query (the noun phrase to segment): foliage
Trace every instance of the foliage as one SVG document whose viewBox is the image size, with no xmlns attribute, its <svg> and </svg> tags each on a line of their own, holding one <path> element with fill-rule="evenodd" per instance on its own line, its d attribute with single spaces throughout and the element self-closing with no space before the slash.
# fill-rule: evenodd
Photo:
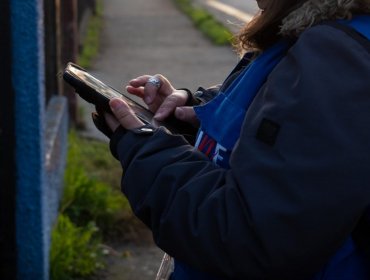
<svg viewBox="0 0 370 280">
<path fill-rule="evenodd" d="M 102 250 L 99 246 L 100 240 L 96 235 L 98 230 L 94 223 L 89 223 L 84 227 L 77 227 L 72 223 L 68 217 L 64 215 L 60 215 L 56 225 L 52 233 L 52 241 L 50 259 L 50 277 L 54 280 L 70 280 L 88 276 L 94 273 L 98 269 L 103 267 L 103 263 L 99 260 L 102 254 Z"/>
<path fill-rule="evenodd" d="M 219 45 L 231 45 L 233 38 L 233 36 L 229 29 L 228 29 L 214 18 L 211 14 L 209 14 L 206 10 L 199 8 L 193 6 L 191 0 L 173 0 L 180 10 L 182 10 L 193 22 L 196 27 L 211 40 L 214 44 Z"/>
<path fill-rule="evenodd" d="M 89 177 L 105 183 L 114 189 L 120 191 L 120 181 L 122 173 L 122 168 L 119 162 L 113 158 L 109 150 L 107 143 L 104 143 L 91 139 L 80 137 L 74 132 L 72 131 L 69 136 L 70 157 L 73 157 L 73 162 L 68 164 L 68 168 L 82 168 L 87 176 Z"/>
<path fill-rule="evenodd" d="M 102 254 L 99 245 L 107 237 L 117 224 L 122 223 L 122 217 L 131 219 L 132 215 L 129 209 L 127 201 L 117 188 L 101 182 L 103 177 L 113 176 L 117 185 L 122 172 L 118 163 L 109 154 L 107 144 L 84 139 L 78 136 L 76 132 L 71 131 L 68 140 L 68 149 L 64 191 L 59 211 L 60 215 L 52 233 L 52 242 L 50 256 L 50 272 L 52 280 L 79 279 L 93 275 L 99 269 L 103 267 Z M 97 169 L 107 170 L 107 175 L 103 172 L 96 174 L 91 171 Z"/>
<path fill-rule="evenodd" d="M 69 216 L 72 221 L 77 225 L 81 226 L 90 220 L 94 220 L 99 228 L 105 233 L 109 231 L 109 227 L 113 224 L 116 212 L 124 208 L 125 201 L 120 193 L 115 193 L 111 187 L 105 184 L 89 178 L 83 172 L 76 172 L 72 178 L 76 179 L 75 183 L 70 184 L 66 186 L 62 207 L 62 212 Z"/>
<path fill-rule="evenodd" d="M 85 37 L 83 38 L 82 49 L 79 55 L 77 63 L 85 68 L 90 68 L 93 58 L 98 54 L 100 42 L 100 32 L 102 28 L 102 17 L 103 5 L 102 0 L 96 0 L 96 10 L 89 20 Z"/>
<path fill-rule="evenodd" d="M 114 159 L 109 154 L 108 148 L 106 143 L 102 143 L 84 140 L 80 139 L 75 132 L 69 133 L 69 146 L 65 176 L 65 183 L 64 192 L 61 204 L 61 208 L 60 212 L 69 216 L 72 222 L 79 226 L 83 226 L 89 221 L 93 220 L 104 235 L 109 232 L 117 217 L 121 211 L 127 211 L 129 207 L 127 201 L 120 192 L 109 185 L 98 180 L 91 173 L 87 173 L 85 162 L 95 163 L 94 167 L 89 168 L 101 169 L 105 169 L 110 167 L 109 161 L 116 163 Z M 117 173 L 111 175 L 119 180 L 121 171 L 116 169 Z M 96 147 L 105 148 L 97 152 Z"/>
</svg>

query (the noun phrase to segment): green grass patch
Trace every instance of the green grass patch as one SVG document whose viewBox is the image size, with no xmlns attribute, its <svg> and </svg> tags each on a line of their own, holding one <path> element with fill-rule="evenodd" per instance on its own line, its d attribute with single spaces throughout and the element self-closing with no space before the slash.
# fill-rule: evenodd
<svg viewBox="0 0 370 280">
<path fill-rule="evenodd" d="M 194 7 L 191 0 L 173 0 L 176 6 L 188 16 L 199 30 L 216 45 L 228 45 L 232 44 L 233 40 L 233 35 L 230 30 L 221 23 L 215 19 L 212 15 L 202 8 Z"/>
<path fill-rule="evenodd" d="M 103 8 L 103 0 L 97 0 L 96 5 L 96 12 L 90 17 L 87 28 L 85 37 L 83 38 L 82 47 L 79 55 L 77 60 L 77 64 L 78 64 L 85 68 L 89 68 L 92 64 L 92 60 L 97 56 L 99 50 L 100 42 L 100 34 L 102 27 L 103 22 L 102 18 Z"/>
<path fill-rule="evenodd" d="M 105 238 L 115 231 L 115 224 L 123 217 L 131 215 L 131 211 L 127 200 L 120 191 L 120 183 L 122 172 L 122 168 L 119 162 L 114 159 L 110 153 L 108 144 L 102 142 L 81 137 L 76 132 L 71 131 L 69 135 L 69 145 L 65 175 L 65 183 L 64 192 L 60 208 L 60 212 L 67 215 L 73 223 L 79 226 L 83 226 L 93 220 Z"/>
<path fill-rule="evenodd" d="M 102 250 L 100 246 L 100 239 L 97 234 L 98 229 L 92 222 L 83 227 L 78 227 L 72 223 L 67 215 L 60 215 L 52 233 L 52 241 L 50 259 L 50 278 L 54 280 L 60 280 L 83 279 L 95 273 L 99 269 L 105 267 L 101 260 L 102 258 Z"/>
<path fill-rule="evenodd" d="M 64 191 L 60 206 L 58 221 L 53 229 L 50 257 L 50 274 L 52 280 L 79 279 L 84 279 L 97 273 L 104 265 L 101 243 L 108 241 L 113 237 L 118 236 L 123 239 L 127 227 L 121 226 L 134 218 L 126 199 L 121 193 L 119 188 L 122 169 L 119 163 L 111 155 L 107 144 L 94 140 L 90 140 L 80 137 L 76 132 L 71 131 L 68 138 L 68 151 L 64 182 Z"/>
<path fill-rule="evenodd" d="M 71 131 L 69 135 L 69 158 L 71 158 L 70 162 L 68 165 L 66 174 L 69 174 L 68 169 L 83 169 L 88 177 L 103 182 L 117 190 L 120 190 L 120 183 L 122 172 L 122 168 L 119 162 L 114 159 L 109 150 L 108 144 L 96 140 L 80 137 L 76 131 Z"/>
</svg>

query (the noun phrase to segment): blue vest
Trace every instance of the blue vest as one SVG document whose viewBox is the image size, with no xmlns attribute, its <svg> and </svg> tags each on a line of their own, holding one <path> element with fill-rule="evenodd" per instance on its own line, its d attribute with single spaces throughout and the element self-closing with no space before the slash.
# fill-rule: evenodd
<svg viewBox="0 0 370 280">
<path fill-rule="evenodd" d="M 265 51 L 247 66 L 230 85 L 207 104 L 195 108 L 196 113 L 201 122 L 201 126 L 195 146 L 218 165 L 225 168 L 229 168 L 229 161 L 230 155 L 235 144 L 240 135 L 241 126 L 247 111 L 255 96 L 266 80 L 269 74 L 285 55 L 291 45 L 288 41 L 281 41 L 271 48 Z M 368 265 L 356 248 L 352 237 L 349 237 L 345 243 L 331 259 L 324 268 L 313 277 L 312 280 L 363 280 L 368 279 Z M 175 260 L 175 269 L 170 279 L 173 280 L 227 280 L 201 272 Z M 341 20 L 340 23 L 347 25 L 355 29 L 361 34 L 370 40 L 370 16 L 357 16 L 349 21 Z"/>
</svg>

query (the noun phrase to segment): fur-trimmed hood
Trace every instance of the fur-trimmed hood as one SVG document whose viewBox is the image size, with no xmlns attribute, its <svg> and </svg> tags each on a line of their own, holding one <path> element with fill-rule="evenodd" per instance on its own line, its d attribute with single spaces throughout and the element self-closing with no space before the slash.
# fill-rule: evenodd
<svg viewBox="0 0 370 280">
<path fill-rule="evenodd" d="M 283 36 L 297 36 L 307 28 L 326 20 L 345 19 L 351 18 L 353 14 L 360 13 L 370 13 L 370 0 L 309 0 L 300 7 L 289 14 L 283 21 L 280 32 Z"/>
</svg>

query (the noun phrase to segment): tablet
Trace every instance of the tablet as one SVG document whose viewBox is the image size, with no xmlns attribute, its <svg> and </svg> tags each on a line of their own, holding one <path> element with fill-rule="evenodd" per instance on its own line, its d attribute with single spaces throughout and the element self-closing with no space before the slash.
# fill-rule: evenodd
<svg viewBox="0 0 370 280">
<path fill-rule="evenodd" d="M 153 119 L 154 114 L 151 111 L 128 96 L 121 93 L 110 86 L 107 85 L 89 73 L 81 67 L 71 62 L 66 65 L 63 75 L 63 79 L 74 88 L 77 94 L 86 101 L 93 104 L 102 109 L 110 113 L 111 111 L 109 104 L 110 99 L 115 98 L 122 98 L 132 109 L 139 119 L 140 119 L 147 124 L 151 124 L 155 127 L 164 126 L 173 133 L 184 134 L 194 133 L 195 129 L 191 125 L 175 119 L 173 116 L 168 118 L 165 122 L 160 122 Z"/>
</svg>

